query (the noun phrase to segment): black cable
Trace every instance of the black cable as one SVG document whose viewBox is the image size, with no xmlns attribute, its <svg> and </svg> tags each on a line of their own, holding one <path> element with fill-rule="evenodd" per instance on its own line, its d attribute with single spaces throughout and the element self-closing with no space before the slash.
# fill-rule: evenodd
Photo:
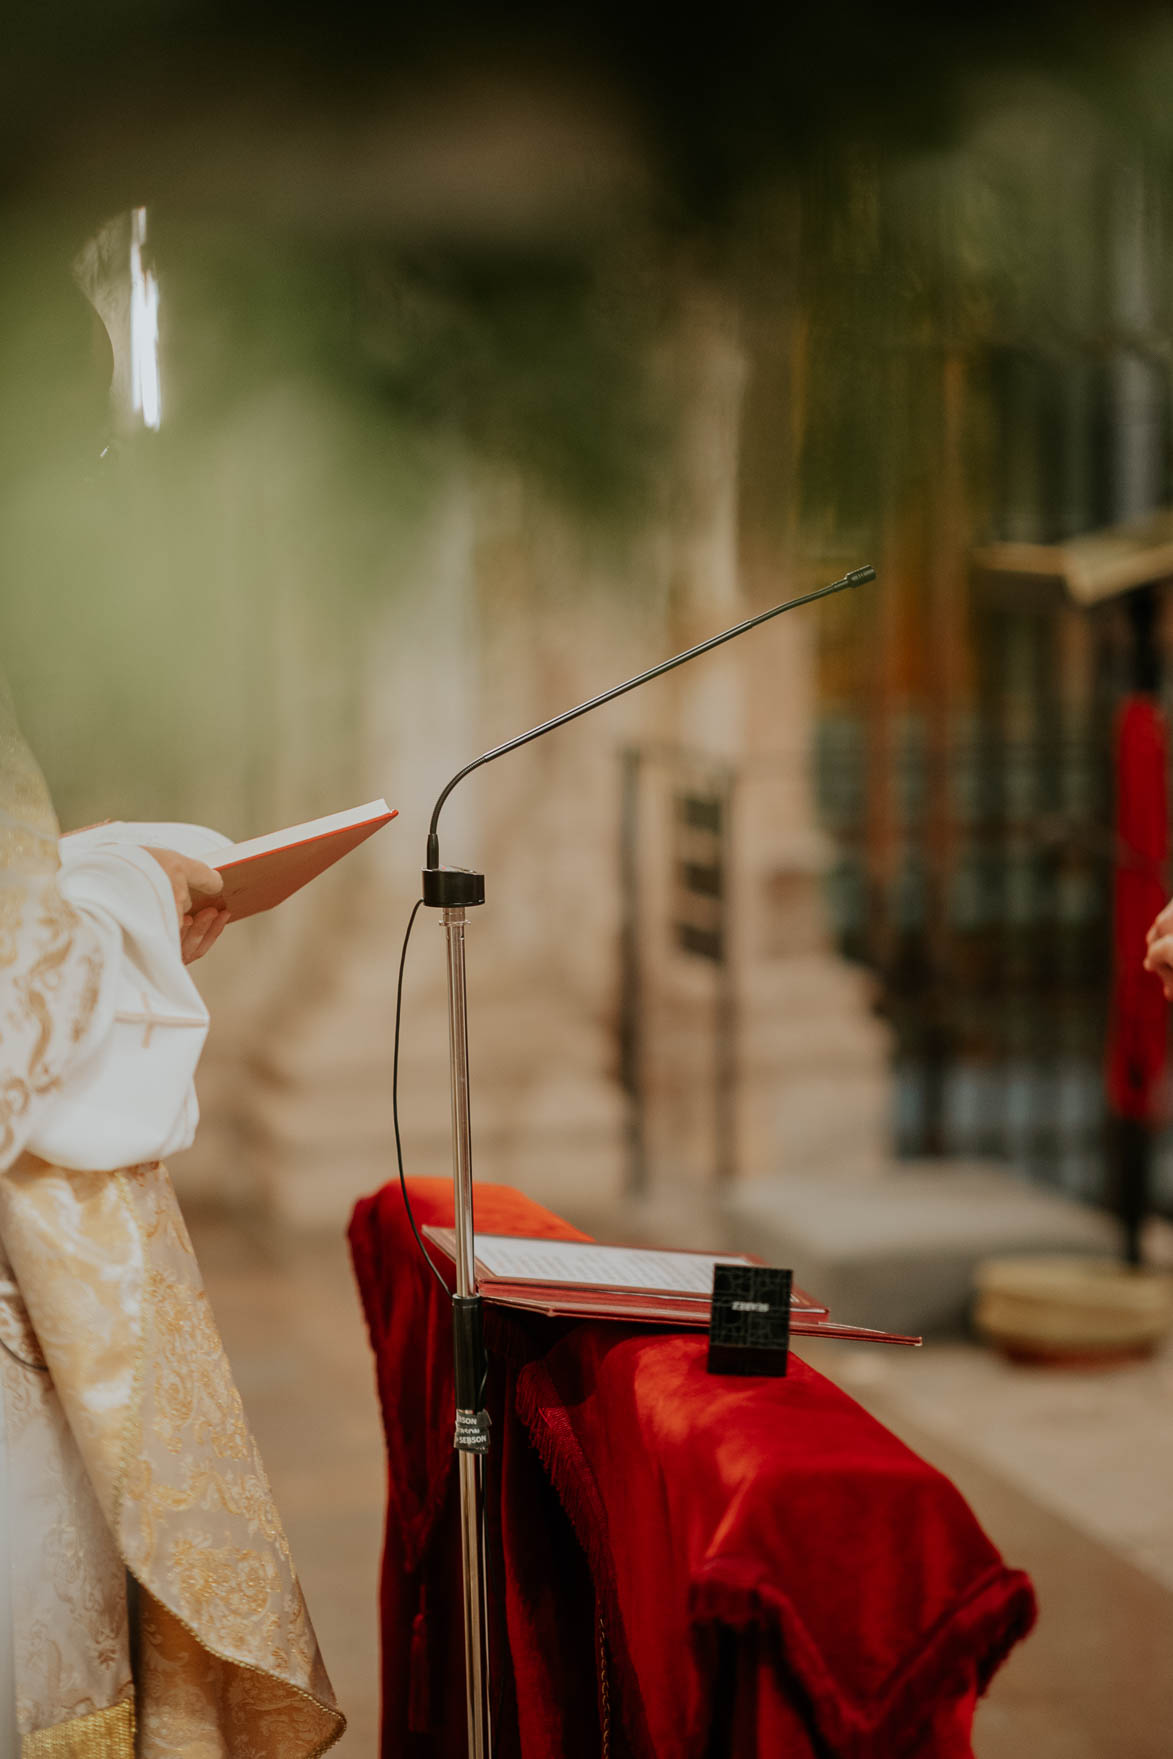
<svg viewBox="0 0 1173 1759">
<path fill-rule="evenodd" d="M 418 1247 L 445 1295 L 451 1298 L 451 1290 L 428 1251 L 416 1224 L 406 1184 L 400 1131 L 398 1104 L 398 1080 L 403 982 L 407 952 L 414 921 L 424 900 L 418 899 L 411 912 L 403 940 L 399 964 L 396 1000 L 394 1035 L 392 1085 L 393 1119 L 399 1178 L 405 1210 Z"/>
</svg>

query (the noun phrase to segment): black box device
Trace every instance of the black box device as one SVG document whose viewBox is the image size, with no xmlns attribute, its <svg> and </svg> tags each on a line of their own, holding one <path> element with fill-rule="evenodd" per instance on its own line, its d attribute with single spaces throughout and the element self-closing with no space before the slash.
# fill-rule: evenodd
<svg viewBox="0 0 1173 1759">
<path fill-rule="evenodd" d="M 767 1266 L 714 1265 L 707 1368 L 709 1373 L 751 1376 L 783 1376 L 787 1374 L 790 1330 L 792 1271 Z"/>
</svg>

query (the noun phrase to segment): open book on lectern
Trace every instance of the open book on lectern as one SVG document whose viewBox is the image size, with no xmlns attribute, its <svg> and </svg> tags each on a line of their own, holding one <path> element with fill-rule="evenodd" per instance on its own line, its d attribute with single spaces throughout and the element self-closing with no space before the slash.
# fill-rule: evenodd
<svg viewBox="0 0 1173 1759">
<path fill-rule="evenodd" d="M 753 1254 L 614 1246 L 588 1241 L 478 1234 L 474 1237 L 477 1290 L 486 1303 L 556 1317 L 615 1319 L 635 1323 L 706 1328 L 710 1322 L 714 1265 L 757 1266 L 764 1262 Z M 798 1287 L 791 1288 L 791 1334 L 915 1344 L 921 1339 L 835 1323 L 829 1317 L 829 1308 Z M 456 1250 L 454 1229 L 426 1224 L 421 1231 L 452 1268 Z"/>
<path fill-rule="evenodd" d="M 477 1234 L 475 1240 L 477 1289 L 488 1303 L 532 1309 L 551 1314 L 622 1318 L 647 1322 L 708 1326 L 713 1270 L 715 1264 L 749 1265 L 763 1262 L 747 1254 L 715 1254 L 685 1250 L 614 1246 L 585 1241 Z M 455 1230 L 427 1224 L 423 1231 L 452 1264 L 455 1260 Z M 792 1311 L 826 1316 L 828 1309 L 797 1288 L 792 1293 Z"/>
</svg>

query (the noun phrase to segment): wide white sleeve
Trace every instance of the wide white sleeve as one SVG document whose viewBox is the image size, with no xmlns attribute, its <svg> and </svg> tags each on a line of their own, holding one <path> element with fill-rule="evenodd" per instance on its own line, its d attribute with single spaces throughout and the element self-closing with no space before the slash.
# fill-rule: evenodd
<svg viewBox="0 0 1173 1759">
<path fill-rule="evenodd" d="M 25 1146 L 42 1159 L 80 1170 L 106 1170 L 162 1158 L 190 1145 L 199 1116 L 193 1079 L 208 1027 L 207 1010 L 182 960 L 177 917 L 170 881 L 155 859 L 131 842 L 114 841 L 117 834 L 146 827 L 101 827 L 107 835 L 100 844 L 94 832 L 61 839 L 57 886 L 64 899 L 78 912 L 100 945 L 102 977 L 97 1007 L 77 1056 L 40 1112 Z"/>
<path fill-rule="evenodd" d="M 232 846 L 231 840 L 209 827 L 183 822 L 108 821 L 66 835 L 58 841 L 62 861 L 75 858 L 80 851 L 97 848 L 134 846 L 159 848 L 177 852 L 209 863 L 217 853 Z"/>
</svg>

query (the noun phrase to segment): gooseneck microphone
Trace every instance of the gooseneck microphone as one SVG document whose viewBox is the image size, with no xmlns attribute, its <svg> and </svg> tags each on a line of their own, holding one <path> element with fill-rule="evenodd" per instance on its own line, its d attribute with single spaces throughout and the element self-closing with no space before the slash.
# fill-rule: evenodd
<svg viewBox="0 0 1173 1759">
<path fill-rule="evenodd" d="M 492 1759 L 488 1575 L 490 1566 L 485 1523 L 484 1457 L 490 1450 L 490 1423 L 487 1407 L 487 1367 L 475 1252 L 465 956 L 467 909 L 485 902 L 484 874 L 473 870 L 440 866 L 438 825 L 443 805 L 457 784 L 475 770 L 786 612 L 875 579 L 875 568 L 864 565 L 833 582 L 749 618 L 483 753 L 454 774 L 435 802 L 428 832 L 422 896 L 411 913 L 401 952 L 396 1005 L 392 1089 L 396 1149 L 406 1213 L 421 1249 L 438 1279 L 443 1281 L 415 1225 L 403 1165 L 398 1113 L 398 1059 L 404 961 L 412 924 L 421 905 L 440 910 L 446 945 L 453 1158 L 455 1290 L 451 1292 L 454 1354 L 454 1447 L 458 1456 L 468 1759 Z"/>
<path fill-rule="evenodd" d="M 457 772 L 444 787 L 433 808 L 428 834 L 425 867 L 425 903 L 437 906 L 462 900 L 426 896 L 426 873 L 440 871 L 438 825 L 443 805 L 457 784 L 473 771 L 522 746 L 782 614 L 843 590 L 865 584 L 876 578 L 875 568 L 869 565 L 856 569 L 832 583 L 787 601 L 745 620 L 566 711 L 480 755 Z"/>
</svg>

